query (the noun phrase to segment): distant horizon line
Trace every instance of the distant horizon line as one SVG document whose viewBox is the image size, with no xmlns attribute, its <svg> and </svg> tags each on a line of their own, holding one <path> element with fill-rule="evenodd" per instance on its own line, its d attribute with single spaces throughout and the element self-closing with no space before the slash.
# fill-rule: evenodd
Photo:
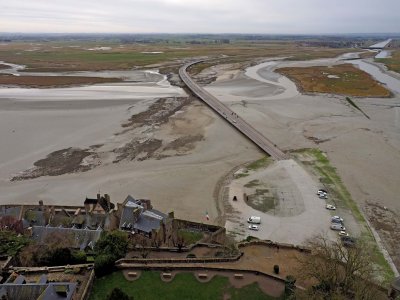
<svg viewBox="0 0 400 300">
<path fill-rule="evenodd" d="M 154 35 L 158 34 L 163 35 L 261 35 L 277 35 L 286 36 L 291 35 L 302 36 L 309 35 L 313 36 L 330 35 L 383 35 L 400 36 L 400 32 L 371 32 L 363 33 L 359 32 L 349 33 L 342 33 L 338 32 L 334 33 L 251 33 L 253 32 L 245 33 L 234 33 L 222 32 L 218 33 L 202 32 L 184 32 L 186 33 L 178 32 L 0 32 L 0 35 L 20 34 L 21 35 L 108 35 L 119 35 L 123 34 L 128 35 Z"/>
</svg>

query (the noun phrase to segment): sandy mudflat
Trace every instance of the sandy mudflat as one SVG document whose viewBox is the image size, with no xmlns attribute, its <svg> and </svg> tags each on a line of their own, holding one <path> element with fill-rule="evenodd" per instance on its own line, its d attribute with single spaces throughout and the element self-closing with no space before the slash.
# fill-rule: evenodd
<svg viewBox="0 0 400 300">
<path fill-rule="evenodd" d="M 83 199 L 94 195 L 98 192 L 109 193 L 114 202 L 122 202 L 127 195 L 152 199 L 155 207 L 162 211 L 174 211 L 178 217 L 199 221 L 205 221 L 205 211 L 209 214 L 213 223 L 218 214 L 214 193 L 215 186 L 219 179 L 235 166 L 261 157 L 259 150 L 206 107 L 196 100 L 175 113 L 168 122 L 160 125 L 152 124 L 124 128 L 120 125 L 127 123 L 131 116 L 145 111 L 161 97 L 186 97 L 184 91 L 165 82 L 162 76 L 158 77 L 152 74 L 150 79 L 137 77 L 144 82 L 129 84 L 102 85 L 74 88 L 39 90 L 40 89 L 0 88 L 0 135 L 5 142 L 0 148 L 0 203 L 36 203 L 42 198 L 46 204 L 82 204 Z M 28 180 L 10 181 L 12 177 L 32 167 L 34 162 L 44 158 L 52 152 L 71 147 L 85 149 L 94 145 L 102 145 L 98 151 L 98 166 L 89 171 L 55 176 L 46 176 Z M 141 141 L 148 139 L 161 140 L 164 148 L 158 152 L 158 158 L 151 157 L 143 161 L 126 159 L 112 164 L 114 150 L 135 139 Z M 153 83 L 155 77 L 158 81 Z"/>
<path fill-rule="evenodd" d="M 357 98 L 356 103 L 371 117 L 370 121 L 358 111 L 350 107 L 344 100 L 344 96 L 325 95 L 321 94 L 313 95 L 287 94 L 283 97 L 285 93 L 273 95 L 267 93 L 260 96 L 259 91 L 260 87 L 254 81 L 276 84 L 285 87 L 286 83 L 274 74 L 270 74 L 273 70 L 272 63 L 268 62 L 258 67 L 253 67 L 250 71 L 238 73 L 233 80 L 226 79 L 214 82 L 206 88 L 221 99 L 240 115 L 262 132 L 283 149 L 289 150 L 307 147 L 317 147 L 328 153 L 329 158 L 338 171 L 352 195 L 362 208 L 369 201 L 378 202 L 392 209 L 400 210 L 398 177 L 400 179 L 400 97 L 393 89 L 394 97 L 389 99 Z M 294 66 L 330 65 L 338 63 L 338 59 L 326 59 L 308 62 L 283 62 L 273 66 Z M 233 81 L 236 85 L 233 93 L 227 88 Z M 293 87 L 287 86 L 289 90 Z"/>
</svg>

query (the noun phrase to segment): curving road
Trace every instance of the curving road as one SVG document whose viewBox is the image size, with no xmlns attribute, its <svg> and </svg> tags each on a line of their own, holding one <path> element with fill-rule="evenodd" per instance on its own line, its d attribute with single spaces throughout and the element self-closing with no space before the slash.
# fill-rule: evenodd
<svg viewBox="0 0 400 300">
<path fill-rule="evenodd" d="M 222 103 L 215 97 L 201 87 L 191 78 L 187 72 L 187 68 L 195 64 L 204 61 L 199 59 L 199 61 L 191 62 L 186 64 L 179 69 L 179 76 L 187 86 L 196 96 L 202 100 L 216 112 L 228 121 L 233 126 L 252 141 L 260 148 L 276 160 L 282 160 L 290 158 L 272 142 L 264 136 L 258 131 L 235 113 L 232 110 Z"/>
</svg>

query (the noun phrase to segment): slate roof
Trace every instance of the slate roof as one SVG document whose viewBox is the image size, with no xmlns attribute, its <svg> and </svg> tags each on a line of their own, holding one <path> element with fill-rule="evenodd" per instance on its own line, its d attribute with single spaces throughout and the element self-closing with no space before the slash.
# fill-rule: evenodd
<svg viewBox="0 0 400 300">
<path fill-rule="evenodd" d="M 129 195 L 124 202 L 123 210 L 122 211 L 120 221 L 120 228 L 123 229 L 129 228 L 128 229 L 132 230 L 132 229 L 148 233 L 155 229 L 160 229 L 160 223 L 166 219 L 166 214 L 154 209 L 145 210 L 140 201 L 135 199 Z M 138 218 L 135 223 L 135 221 L 133 212 L 137 209 L 141 210 Z"/>
<path fill-rule="evenodd" d="M 41 295 L 39 299 L 42 300 L 68 300 L 72 299 L 72 297 L 77 285 L 76 283 L 50 283 L 46 289 Z M 66 291 L 66 297 L 57 293 L 58 292 L 56 291 L 61 289 Z"/>
<path fill-rule="evenodd" d="M 49 283 L 43 284 L 37 283 L 15 284 L 4 284 L 0 285 L 0 295 L 8 295 L 9 299 L 28 300 L 71 300 L 77 285 L 76 283 L 64 282 L 55 282 L 53 283 Z M 58 294 L 57 293 L 55 288 L 59 286 L 66 286 L 67 290 L 66 297 Z"/>
<path fill-rule="evenodd" d="M 22 284 L 26 282 L 26 280 L 24 276 L 20 275 L 13 281 L 13 284 Z"/>
<path fill-rule="evenodd" d="M 33 232 L 32 238 L 39 242 L 43 242 L 49 234 L 56 232 L 65 235 L 71 235 L 72 245 L 69 246 L 74 248 L 78 248 L 83 251 L 87 246 L 94 247 L 95 244 L 100 237 L 102 231 L 101 227 L 95 230 L 85 228 L 81 229 L 73 228 L 67 228 L 44 226 L 32 226 Z"/>
<path fill-rule="evenodd" d="M 47 275 L 43 274 L 42 274 L 39 279 L 37 283 L 41 284 L 45 284 L 49 282 L 48 281 Z"/>
<path fill-rule="evenodd" d="M 18 219 L 19 216 L 22 208 L 22 206 L 10 207 L 6 208 L 6 206 L 1 206 L 0 209 L 0 216 L 12 216 Z"/>
<path fill-rule="evenodd" d="M 139 216 L 138 221 L 134 224 L 134 228 L 141 231 L 148 233 L 152 231 L 154 229 L 159 229 L 160 227 L 161 222 L 165 221 L 166 215 L 156 210 L 150 209 L 152 210 L 147 210 L 145 211 Z"/>
<path fill-rule="evenodd" d="M 124 202 L 124 204 L 121 215 L 120 222 L 120 228 L 128 228 L 132 229 L 135 222 L 133 213 L 135 209 L 139 209 L 141 211 L 145 210 L 143 209 L 145 208 L 141 205 L 139 200 L 135 200 L 132 196 L 128 196 Z"/>
</svg>

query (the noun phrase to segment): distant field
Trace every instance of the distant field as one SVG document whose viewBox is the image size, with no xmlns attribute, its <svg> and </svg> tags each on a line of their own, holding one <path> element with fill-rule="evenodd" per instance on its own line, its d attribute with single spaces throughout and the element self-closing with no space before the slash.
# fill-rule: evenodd
<svg viewBox="0 0 400 300">
<path fill-rule="evenodd" d="M 230 296 L 229 299 L 234 300 L 247 299 L 251 300 L 262 299 L 266 300 L 273 299 L 277 299 L 264 294 L 260 289 L 257 284 L 251 284 L 238 289 L 231 286 L 227 277 L 215 276 L 210 282 L 204 283 L 199 282 L 192 274 L 186 273 L 177 274 L 173 280 L 168 283 L 161 281 L 159 272 L 151 271 L 143 271 L 139 279 L 132 281 L 127 281 L 120 271 L 95 280 L 91 295 L 89 300 L 105 300 L 111 292 L 113 288 L 119 288 L 129 295 L 134 297 L 135 300 L 146 299 L 159 299 L 168 300 L 183 299 L 192 300 L 203 299 L 216 300 L 225 299 L 223 295 Z"/>
<path fill-rule="evenodd" d="M 400 50 L 396 50 L 392 52 L 392 57 L 388 58 L 386 58 L 376 59 L 377 62 L 384 63 L 388 68 L 390 70 L 400 73 Z"/>
<path fill-rule="evenodd" d="M 234 57 L 240 60 L 265 57 L 287 56 L 293 59 L 307 59 L 327 57 L 334 57 L 343 53 L 354 51 L 354 49 L 340 48 L 311 47 L 303 46 L 295 42 L 272 41 L 267 43 L 240 42 L 229 44 L 171 44 L 166 42 L 157 44 L 126 44 L 122 45 L 108 42 L 102 43 L 66 42 L 62 43 L 50 42 L 37 43 L 17 42 L 0 45 L 0 59 L 7 62 L 26 65 L 30 71 L 66 71 L 89 70 L 108 70 L 126 69 L 170 62 L 175 62 L 190 58 L 205 56 L 211 57 L 222 56 Z M 109 47 L 102 50 L 98 47 Z"/>
<path fill-rule="evenodd" d="M 77 85 L 82 85 L 102 83 L 109 82 L 119 82 L 123 80 L 116 78 L 105 78 L 93 77 L 71 76 L 20 76 L 4 75 L 0 75 L 0 85 L 16 85 L 30 87 L 37 87 L 41 88 L 50 87 L 55 87 Z"/>
<path fill-rule="evenodd" d="M 300 89 L 305 92 L 338 94 L 363 97 L 389 97 L 392 93 L 377 82 L 368 74 L 350 64 L 343 64 L 330 67 L 319 66 L 313 67 L 293 67 L 276 69 L 278 70 L 276 71 L 294 80 Z"/>
</svg>

